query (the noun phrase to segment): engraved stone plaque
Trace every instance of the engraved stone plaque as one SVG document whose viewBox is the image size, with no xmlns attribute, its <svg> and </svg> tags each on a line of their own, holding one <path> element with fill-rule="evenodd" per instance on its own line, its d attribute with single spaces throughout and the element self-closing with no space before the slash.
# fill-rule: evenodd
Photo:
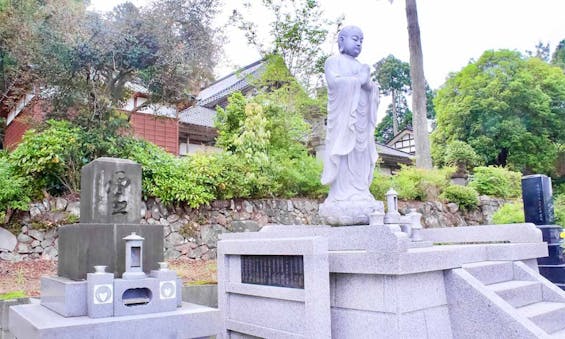
<svg viewBox="0 0 565 339">
<path fill-rule="evenodd" d="M 294 288 L 304 289 L 304 271 L 303 256 L 299 255 L 241 255 L 241 277 L 242 283 Z"/>
</svg>

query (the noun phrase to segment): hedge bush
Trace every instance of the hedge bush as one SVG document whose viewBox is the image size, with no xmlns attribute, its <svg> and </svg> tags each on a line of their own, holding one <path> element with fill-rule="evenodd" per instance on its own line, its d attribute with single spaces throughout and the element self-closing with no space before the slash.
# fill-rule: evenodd
<svg viewBox="0 0 565 339">
<path fill-rule="evenodd" d="M 475 167 L 473 177 L 469 185 L 470 186 L 476 189 L 479 194 L 503 198 L 517 198 L 521 197 L 521 173 L 511 171 L 505 168 L 492 166 L 482 167 Z"/>
<path fill-rule="evenodd" d="M 417 168 L 412 166 L 403 166 L 399 172 L 392 178 L 392 185 L 397 192 L 400 199 L 425 201 L 426 200 L 434 200 L 438 198 L 442 191 L 450 185 L 450 176 L 454 173 L 455 169 L 451 167 L 447 167 L 442 169 L 432 169 L 430 170 Z"/>
<path fill-rule="evenodd" d="M 393 181 L 393 176 L 384 174 L 377 169 L 375 169 L 374 176 L 372 182 L 370 186 L 370 191 L 377 200 L 386 200 L 386 193 L 390 188 L 394 186 Z"/>
<path fill-rule="evenodd" d="M 30 187 L 37 192 L 45 191 L 54 194 L 78 190 L 80 185 L 80 168 L 90 160 L 84 158 L 83 135 L 80 128 L 73 126 L 70 122 L 49 120 L 45 130 L 39 131 L 32 129 L 27 131 L 18 147 L 7 157 L 18 175 L 27 179 Z"/>
<path fill-rule="evenodd" d="M 512 203 L 507 203 L 501 206 L 501 208 L 496 211 L 493 216 L 492 220 L 494 224 L 502 224 L 521 223 L 525 222 L 525 219 L 523 207 L 523 202 L 514 202 Z"/>
<path fill-rule="evenodd" d="M 562 226 L 563 227 L 565 227 L 565 194 L 554 195 L 554 205 L 555 219 L 555 223 Z"/>
<path fill-rule="evenodd" d="M 32 196 L 31 192 L 24 177 L 17 175 L 14 168 L 5 156 L 0 156 L 0 224 L 4 224 L 8 212 L 18 209 L 19 210 L 27 210 Z"/>
<path fill-rule="evenodd" d="M 479 203 L 479 196 L 477 192 L 474 188 L 466 186 L 454 185 L 450 185 L 444 189 L 440 196 L 444 200 L 454 203 L 458 204 L 461 209 L 466 210 L 471 210 L 476 209 Z"/>
</svg>

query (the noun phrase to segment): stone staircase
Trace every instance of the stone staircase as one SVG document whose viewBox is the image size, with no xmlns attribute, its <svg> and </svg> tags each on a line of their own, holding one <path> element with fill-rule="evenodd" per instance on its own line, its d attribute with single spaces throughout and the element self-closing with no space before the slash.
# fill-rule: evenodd
<svg viewBox="0 0 565 339">
<path fill-rule="evenodd" d="M 522 262 L 502 261 L 485 261 L 463 265 L 462 269 L 476 279 L 488 290 L 492 292 L 512 307 L 504 309 L 517 321 L 522 322 L 529 327 L 536 326 L 544 332 L 536 331 L 535 336 L 546 338 L 565 338 L 565 292 L 541 276 L 533 269 Z M 492 294 L 488 293 L 491 299 L 496 299 Z"/>
</svg>

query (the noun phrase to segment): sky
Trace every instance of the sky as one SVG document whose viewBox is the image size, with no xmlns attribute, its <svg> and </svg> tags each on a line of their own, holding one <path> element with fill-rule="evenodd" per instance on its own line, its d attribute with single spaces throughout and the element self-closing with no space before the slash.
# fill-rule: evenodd
<svg viewBox="0 0 565 339">
<path fill-rule="evenodd" d="M 535 51 L 535 46 L 538 42 L 549 43 L 552 53 L 559 41 L 565 39 L 565 0 L 419 0 L 418 11 L 424 60 L 424 73 L 432 88 L 436 89 L 442 85 L 450 73 L 459 71 L 473 59 L 478 59 L 485 50 L 506 48 L 523 52 L 527 50 Z M 344 23 L 359 26 L 364 32 L 363 50 L 358 59 L 362 62 L 371 65 L 390 54 L 404 61 L 409 62 L 408 37 L 404 1 L 396 0 L 391 4 L 388 0 L 318 0 L 328 20 L 344 15 Z M 224 56 L 215 71 L 217 77 L 221 77 L 260 58 L 258 51 L 253 47 L 241 48 L 247 45 L 243 33 L 234 27 L 229 27 L 225 31 L 227 42 L 224 48 Z M 218 20 L 219 25 L 224 24 L 234 8 L 241 8 L 241 0 L 224 0 L 223 11 Z M 100 11 L 110 10 L 122 0 L 91 0 L 91 8 Z M 268 17 L 266 13 L 256 12 L 253 17 L 260 18 L 257 23 L 260 31 L 259 35 L 268 39 Z M 129 0 L 137 5 L 146 4 L 148 0 Z M 337 44 L 329 47 L 336 53 Z M 252 1 L 259 4 L 259 0 Z"/>
</svg>

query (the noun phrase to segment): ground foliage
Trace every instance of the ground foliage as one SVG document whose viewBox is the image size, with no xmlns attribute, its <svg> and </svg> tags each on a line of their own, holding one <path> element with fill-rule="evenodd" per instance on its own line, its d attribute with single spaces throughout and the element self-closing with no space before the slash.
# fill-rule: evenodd
<svg viewBox="0 0 565 339">
<path fill-rule="evenodd" d="M 494 166 L 480 166 L 473 169 L 473 176 L 469 186 L 477 190 L 478 194 L 506 198 L 521 198 L 521 183 L 522 173 L 511 171 L 506 168 Z"/>
<path fill-rule="evenodd" d="M 17 262 L 0 261 L 0 301 L 3 296 L 20 297 L 27 296 L 36 297 L 40 296 L 40 278 L 43 276 L 53 276 L 57 274 L 57 262 L 53 260 L 30 260 Z M 217 283 L 217 269 L 215 260 L 198 260 L 177 259 L 167 261 L 170 269 L 176 272 L 183 282 L 184 285 L 190 284 Z"/>
<path fill-rule="evenodd" d="M 475 189 L 471 187 L 467 186 L 455 185 L 451 185 L 446 187 L 440 195 L 440 198 L 448 202 L 456 203 L 461 209 L 466 210 L 472 210 L 477 208 L 479 203 L 479 195 Z"/>
<path fill-rule="evenodd" d="M 493 224 L 502 224 L 521 223 L 525 222 L 525 217 L 523 208 L 523 204 L 520 200 L 515 202 L 506 203 L 493 214 L 492 220 Z"/>
</svg>

